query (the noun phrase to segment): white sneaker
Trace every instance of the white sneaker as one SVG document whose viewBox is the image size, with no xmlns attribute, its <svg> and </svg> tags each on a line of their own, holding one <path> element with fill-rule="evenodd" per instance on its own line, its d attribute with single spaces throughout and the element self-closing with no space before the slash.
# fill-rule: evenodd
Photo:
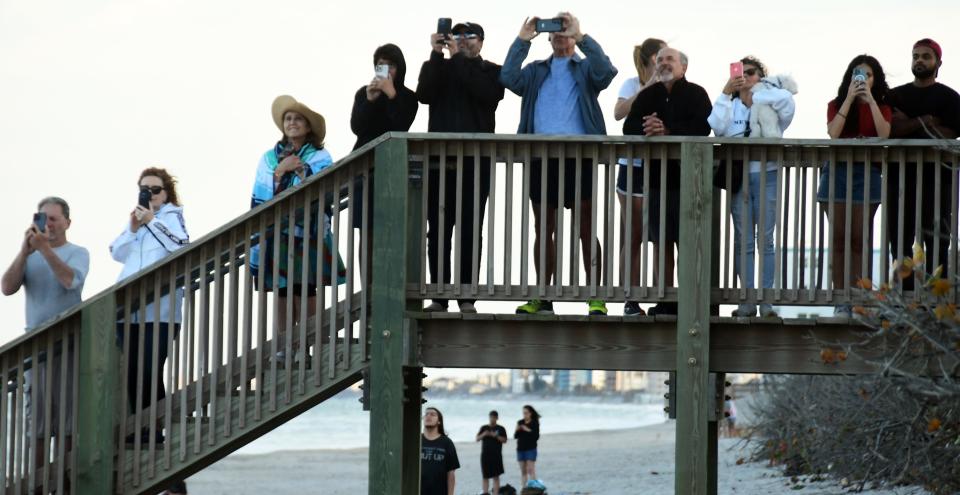
<svg viewBox="0 0 960 495">
<path fill-rule="evenodd" d="M 432 302 L 431 304 L 424 308 L 424 312 L 447 312 L 447 306 L 442 305 L 437 302 Z"/>
<path fill-rule="evenodd" d="M 472 314 L 477 313 L 474 303 L 470 302 L 459 302 L 460 313 L 467 313 Z"/>
</svg>

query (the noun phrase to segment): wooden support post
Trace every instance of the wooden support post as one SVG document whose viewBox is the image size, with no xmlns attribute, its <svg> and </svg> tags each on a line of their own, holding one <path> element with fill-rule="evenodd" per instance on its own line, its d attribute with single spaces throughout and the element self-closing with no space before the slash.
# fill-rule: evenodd
<svg viewBox="0 0 960 495">
<path fill-rule="evenodd" d="M 677 406 L 675 493 L 687 495 L 708 495 L 716 492 L 715 477 L 710 474 L 716 470 L 716 464 L 711 464 L 711 441 L 715 442 L 716 436 L 710 434 L 710 412 L 713 390 L 709 388 L 710 310 L 711 281 L 713 274 L 713 218 L 711 211 L 713 207 L 713 150 L 711 144 L 683 143 L 681 147 L 681 168 L 680 241 L 678 261 L 679 277 L 679 306 L 677 328 Z"/>
<path fill-rule="evenodd" d="M 76 449 L 77 481 L 76 493 L 105 494 L 115 493 L 114 480 L 115 443 L 113 426 L 118 415 L 123 410 L 119 402 L 118 378 L 119 372 L 119 349 L 115 343 L 116 317 L 114 293 L 110 292 L 85 306 L 81 314 L 81 331 L 79 337 L 79 385 L 77 411 L 77 430 L 74 434 L 73 448 Z"/>
<path fill-rule="evenodd" d="M 410 391 L 403 374 L 405 357 L 409 356 L 410 331 L 405 321 L 407 271 L 401 268 L 406 266 L 408 255 L 416 255 L 416 251 L 408 253 L 408 236 L 413 234 L 409 227 L 416 224 L 407 211 L 411 201 L 408 192 L 409 182 L 407 141 L 401 138 L 392 138 L 378 146 L 375 153 L 376 192 L 370 203 L 374 213 L 373 285 L 373 327 L 371 333 L 370 385 L 371 389 L 369 476 L 368 492 L 372 495 L 392 494 L 401 495 L 419 494 L 419 413 L 413 417 L 413 405 L 409 403 Z M 413 454 L 416 460 L 416 470 L 410 458 Z M 419 398 L 415 407 L 419 410 Z"/>
</svg>

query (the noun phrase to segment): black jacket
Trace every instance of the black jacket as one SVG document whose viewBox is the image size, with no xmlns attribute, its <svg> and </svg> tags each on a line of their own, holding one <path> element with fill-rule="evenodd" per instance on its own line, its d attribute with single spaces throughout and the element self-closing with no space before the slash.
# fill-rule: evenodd
<svg viewBox="0 0 960 495">
<path fill-rule="evenodd" d="M 644 135 L 643 126 L 643 117 L 655 113 L 663 122 L 670 136 L 709 136 L 711 128 L 707 120 L 712 110 L 712 104 L 706 91 L 700 86 L 682 78 L 675 82 L 670 93 L 662 83 L 655 84 L 638 94 L 625 121 L 623 128 L 624 135 Z M 679 164 L 670 159 L 667 166 L 667 189 L 680 189 L 680 171 Z M 650 188 L 660 188 L 660 160 L 650 160 Z"/>
<path fill-rule="evenodd" d="M 393 100 L 389 99 L 386 95 L 382 95 L 372 102 L 368 101 L 366 95 L 366 86 L 361 87 L 355 94 L 351 117 L 351 128 L 357 139 L 353 149 L 356 149 L 389 131 L 404 132 L 408 131 L 416 116 L 419 104 L 415 92 L 404 86 L 406 67 L 402 52 L 394 45 L 385 45 L 378 49 L 374 57 L 374 64 L 381 56 L 392 61 L 397 65 L 396 77 L 394 83 L 397 94 Z"/>
<path fill-rule="evenodd" d="M 469 58 L 461 54 L 456 54 L 450 59 L 444 59 L 444 54 L 432 51 L 429 60 L 422 64 L 416 95 L 420 102 L 429 105 L 428 132 L 478 132 L 491 133 L 495 132 L 495 113 L 500 100 L 504 98 L 504 88 L 499 79 L 500 65 L 477 58 Z"/>
</svg>

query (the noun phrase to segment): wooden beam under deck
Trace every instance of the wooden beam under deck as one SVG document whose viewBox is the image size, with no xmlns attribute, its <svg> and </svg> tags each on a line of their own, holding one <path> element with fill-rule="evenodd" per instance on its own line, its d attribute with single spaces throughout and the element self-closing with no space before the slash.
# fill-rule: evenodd
<svg viewBox="0 0 960 495">
<path fill-rule="evenodd" d="M 574 369 L 672 371 L 676 365 L 676 317 L 636 317 L 559 315 L 543 316 L 442 313 L 408 313 L 408 317 L 416 319 L 420 334 L 420 361 L 424 367 L 478 368 Z M 794 319 L 766 318 L 730 318 L 712 317 L 711 322 L 710 372 L 733 372 L 795 374 L 865 374 L 876 370 L 853 355 L 840 363 L 826 364 L 820 354 L 824 347 L 821 342 L 848 343 L 861 341 L 867 328 L 847 318 Z"/>
</svg>

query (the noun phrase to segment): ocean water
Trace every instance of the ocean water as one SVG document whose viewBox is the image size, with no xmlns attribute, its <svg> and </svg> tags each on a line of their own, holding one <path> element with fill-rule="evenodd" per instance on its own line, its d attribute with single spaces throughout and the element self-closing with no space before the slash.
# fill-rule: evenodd
<svg viewBox="0 0 960 495">
<path fill-rule="evenodd" d="M 436 407 L 443 413 L 446 432 L 454 441 L 473 441 L 481 425 L 486 423 L 488 413 L 492 410 L 499 411 L 500 421 L 512 438 L 514 426 L 521 417 L 523 404 L 531 404 L 541 415 L 541 434 L 632 428 L 660 423 L 666 420 L 661 398 L 650 403 L 625 403 L 614 400 L 578 397 L 566 399 L 544 399 L 532 396 L 460 397 L 444 397 L 433 399 L 428 396 L 428 402 L 422 407 Z M 366 448 L 369 441 L 369 412 L 363 411 L 356 392 L 347 391 L 324 402 L 237 451 L 236 454 L 258 454 L 289 450 L 339 449 Z"/>
</svg>

